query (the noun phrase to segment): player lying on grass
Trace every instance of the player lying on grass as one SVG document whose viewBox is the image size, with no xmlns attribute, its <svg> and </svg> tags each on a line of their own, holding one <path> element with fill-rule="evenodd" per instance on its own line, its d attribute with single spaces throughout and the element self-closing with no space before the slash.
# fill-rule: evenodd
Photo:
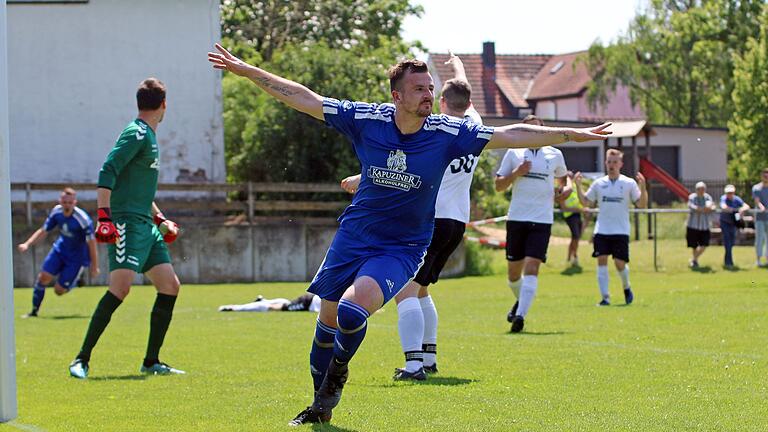
<svg viewBox="0 0 768 432">
<path fill-rule="evenodd" d="M 219 312 L 259 312 L 280 311 L 297 312 L 302 311 L 319 312 L 321 300 L 318 296 L 311 294 L 304 294 L 292 300 L 283 298 L 267 299 L 260 295 L 252 303 L 223 305 L 218 308 Z"/>
<path fill-rule="evenodd" d="M 46 287 L 50 285 L 57 275 L 54 291 L 59 296 L 67 293 L 78 284 L 84 268 L 89 267 L 91 278 L 96 277 L 99 273 L 98 254 L 95 241 L 92 220 L 86 212 L 77 206 L 76 191 L 71 188 L 65 188 L 60 194 L 59 203 L 51 210 L 42 227 L 37 230 L 24 242 L 18 245 L 19 252 L 26 253 L 29 247 L 44 239 L 48 232 L 59 226 L 59 234 L 44 262 L 33 289 L 32 310 L 23 317 L 37 317 L 45 294 Z"/>
<path fill-rule="evenodd" d="M 477 154 L 485 148 L 520 147 L 538 147 L 574 141 L 605 140 L 607 124 L 591 128 L 551 128 L 519 124 L 493 128 L 481 126 L 463 119 L 431 114 L 434 97 L 434 83 L 425 63 L 417 60 L 403 60 L 388 70 L 393 103 L 375 104 L 323 97 L 302 85 L 243 62 L 218 44 L 208 57 L 214 68 L 225 70 L 247 78 L 270 95 L 291 107 L 326 123 L 351 140 L 362 169 L 360 186 L 352 201 L 340 217 L 340 225 L 321 266 L 307 290 L 323 298 L 310 355 L 310 368 L 314 382 L 315 396 L 312 405 L 299 413 L 289 424 L 296 425 L 329 421 L 339 401 L 348 376 L 348 364 L 364 339 L 368 317 L 405 287 L 422 265 L 433 231 L 436 198 L 444 172 L 452 160 L 468 154 Z"/>
</svg>

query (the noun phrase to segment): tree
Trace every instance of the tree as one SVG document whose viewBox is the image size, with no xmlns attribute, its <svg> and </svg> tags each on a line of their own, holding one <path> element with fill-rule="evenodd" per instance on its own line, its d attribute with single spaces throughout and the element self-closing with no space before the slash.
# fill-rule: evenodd
<svg viewBox="0 0 768 432">
<path fill-rule="evenodd" d="M 375 49 L 380 47 L 383 40 L 399 39 L 403 21 L 408 16 L 421 14 L 423 10 L 420 6 L 411 6 L 408 0 L 270 0 L 265 1 L 245 0 L 223 0 L 221 8 L 222 36 L 240 49 L 260 53 L 263 61 L 269 61 L 276 51 L 287 45 L 313 44 L 321 41 L 329 47 L 349 49 L 359 45 L 366 45 Z M 242 57 L 243 52 L 237 51 Z"/>
<path fill-rule="evenodd" d="M 586 62 L 593 79 L 588 88 L 588 97 L 592 105 L 605 104 L 611 91 L 622 85 L 629 89 L 631 101 L 642 108 L 651 122 L 665 124 L 710 127 L 720 127 L 726 125 L 733 110 L 733 58 L 743 54 L 749 37 L 757 37 L 759 32 L 759 18 L 764 2 L 751 0 L 652 0 L 646 9 L 635 17 L 625 35 L 609 46 L 604 46 L 598 41 L 590 47 Z"/>
<path fill-rule="evenodd" d="M 747 180 L 754 179 L 757 173 L 768 165 L 768 40 L 768 6 L 762 16 L 759 38 L 749 38 L 746 51 L 742 56 L 737 56 L 735 60 L 733 102 L 735 109 L 733 117 L 729 123 L 729 153 L 731 157 L 729 164 L 729 176 L 736 180 Z"/>
<path fill-rule="evenodd" d="M 226 152 L 230 179 L 236 180 L 309 182 L 335 181 L 360 171 L 359 164 L 347 139 L 334 130 L 326 127 L 317 120 L 290 108 L 266 94 L 249 81 L 232 75 L 224 76 L 224 116 Z M 333 49 L 322 41 L 309 46 L 286 45 L 276 52 L 266 69 L 308 86 L 320 94 L 338 98 L 371 101 L 389 101 L 389 91 L 386 69 L 405 50 L 398 44 L 381 40 L 381 47 L 377 49 L 359 46 L 346 50 Z"/>
<path fill-rule="evenodd" d="M 224 0 L 221 7 L 222 30 L 225 44 L 246 61 L 303 84 L 323 95 L 332 97 L 375 102 L 390 100 L 386 68 L 408 53 L 410 46 L 405 44 L 400 36 L 402 22 L 406 16 L 422 13 L 420 7 L 411 6 L 407 0 L 313 0 L 283 1 Z M 291 109 L 267 95 L 249 81 L 226 74 L 223 79 L 224 101 L 225 149 L 230 180 L 317 182 L 334 181 L 359 171 L 360 167 L 347 139 L 318 121 Z"/>
</svg>

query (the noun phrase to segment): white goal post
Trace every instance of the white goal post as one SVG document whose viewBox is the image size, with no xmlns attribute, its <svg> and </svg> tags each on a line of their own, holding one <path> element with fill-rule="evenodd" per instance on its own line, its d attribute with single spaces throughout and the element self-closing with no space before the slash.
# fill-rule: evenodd
<svg viewBox="0 0 768 432">
<path fill-rule="evenodd" d="M 17 417 L 16 372 L 15 357 L 12 248 L 10 181 L 8 94 L 7 41 L 7 25 L 6 4 L 5 0 L 0 0 L 0 422 L 7 422 Z"/>
</svg>

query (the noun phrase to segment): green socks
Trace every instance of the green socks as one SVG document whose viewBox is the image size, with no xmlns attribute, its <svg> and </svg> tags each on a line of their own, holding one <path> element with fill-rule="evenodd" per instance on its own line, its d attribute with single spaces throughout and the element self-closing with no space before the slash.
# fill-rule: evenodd
<svg viewBox="0 0 768 432">
<path fill-rule="evenodd" d="M 111 293 L 107 291 L 99 302 L 93 314 L 80 352 L 76 358 L 89 362 L 92 351 L 98 340 L 110 321 L 113 313 L 120 305 L 123 302 Z"/>
<path fill-rule="evenodd" d="M 158 362 L 160 349 L 172 318 L 173 310 L 177 297 L 158 293 L 151 314 L 150 327 L 150 331 L 146 355 L 144 360 L 145 366 L 148 362 L 153 364 Z"/>
</svg>

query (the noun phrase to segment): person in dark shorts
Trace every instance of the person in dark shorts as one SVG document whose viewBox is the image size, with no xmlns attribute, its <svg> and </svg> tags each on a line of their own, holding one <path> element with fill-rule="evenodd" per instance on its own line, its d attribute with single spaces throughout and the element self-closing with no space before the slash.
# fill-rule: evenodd
<svg viewBox="0 0 768 432">
<path fill-rule="evenodd" d="M 686 225 L 686 234 L 687 246 L 692 249 L 692 257 L 689 262 L 689 266 L 694 269 L 699 267 L 698 259 L 703 253 L 710 241 L 710 226 L 711 216 L 716 207 L 712 198 L 706 191 L 706 184 L 701 181 L 695 184 L 695 192 L 690 194 L 688 200 L 688 206 L 690 211 Z"/>
<path fill-rule="evenodd" d="M 507 236 L 506 251 L 508 263 L 508 284 L 517 299 L 507 316 L 507 321 L 511 323 L 511 332 L 517 333 L 523 330 L 525 317 L 531 306 L 537 290 L 539 265 L 545 262 L 553 219 L 553 204 L 556 200 L 555 181 L 559 186 L 560 195 L 569 195 L 572 188 L 562 152 L 554 147 L 546 146 L 539 149 L 508 149 L 494 178 L 496 191 L 501 192 L 512 186 L 512 192 L 507 219 Z M 527 116 L 523 123 L 543 126 L 543 122 L 535 116 Z"/>
<path fill-rule="evenodd" d="M 578 248 L 581 237 L 586 225 L 586 218 L 582 218 L 583 206 L 578 198 L 578 194 L 574 188 L 566 197 L 561 194 L 558 200 L 558 204 L 562 212 L 563 217 L 571 233 L 571 237 L 568 249 L 567 263 L 575 267 L 579 267 L 578 254 Z M 573 179 L 573 173 L 568 171 L 568 177 Z"/>
<path fill-rule="evenodd" d="M 604 306 L 610 305 L 608 262 L 608 257 L 612 256 L 622 282 L 626 304 L 631 304 L 634 298 L 629 279 L 629 236 L 630 232 L 629 207 L 633 203 L 639 208 L 645 208 L 648 200 L 644 177 L 640 172 L 636 176 L 636 180 L 623 175 L 620 171 L 623 165 L 623 153 L 615 148 L 606 151 L 605 162 L 607 175 L 599 178 L 592 183 L 586 193 L 582 192 L 581 184 L 582 176 L 580 172 L 576 173 L 573 180 L 581 202 L 586 207 L 600 207 L 594 231 L 593 245 L 594 249 L 593 255 L 598 261 L 597 274 L 598 284 L 602 299 L 597 305 Z"/>
</svg>

